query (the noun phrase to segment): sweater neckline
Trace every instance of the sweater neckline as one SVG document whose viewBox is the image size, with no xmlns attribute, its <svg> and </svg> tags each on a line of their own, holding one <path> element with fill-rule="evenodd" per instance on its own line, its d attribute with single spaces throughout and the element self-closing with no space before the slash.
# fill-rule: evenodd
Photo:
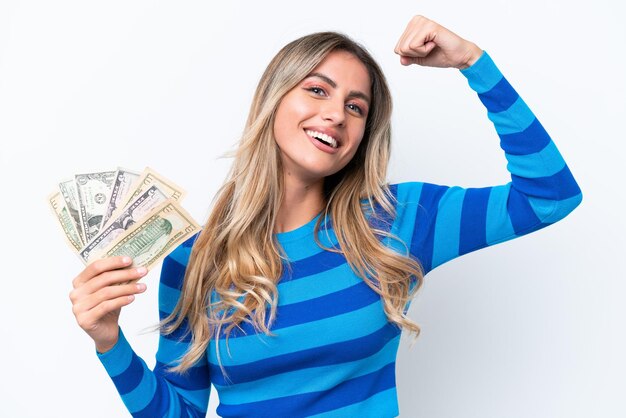
<svg viewBox="0 0 626 418">
<path fill-rule="evenodd" d="M 312 219 L 303 225 L 293 230 L 274 234 L 279 243 L 283 244 L 284 243 L 294 241 L 310 235 L 314 232 L 315 225 L 317 221 L 321 216 L 322 212 L 320 212 Z"/>
</svg>

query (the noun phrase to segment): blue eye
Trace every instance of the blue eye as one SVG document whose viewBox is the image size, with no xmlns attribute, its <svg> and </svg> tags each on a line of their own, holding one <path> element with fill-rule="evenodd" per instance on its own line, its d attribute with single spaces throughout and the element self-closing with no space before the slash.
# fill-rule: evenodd
<svg viewBox="0 0 626 418">
<path fill-rule="evenodd" d="M 346 105 L 350 110 L 355 112 L 361 115 L 363 114 L 363 110 L 357 105 L 351 103 Z"/>
<path fill-rule="evenodd" d="M 309 87 L 307 90 L 311 92 L 316 95 L 325 96 L 326 94 L 326 92 L 321 87 L 313 86 L 314 87 Z"/>
</svg>

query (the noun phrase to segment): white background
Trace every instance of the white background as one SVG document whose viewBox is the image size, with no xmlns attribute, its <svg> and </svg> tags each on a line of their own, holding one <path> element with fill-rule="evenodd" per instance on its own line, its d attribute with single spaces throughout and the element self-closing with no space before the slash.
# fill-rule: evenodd
<svg viewBox="0 0 626 418">
<path fill-rule="evenodd" d="M 96 357 L 91 340 L 76 326 L 68 298 L 72 278 L 83 268 L 66 245 L 45 201 L 58 181 L 81 171 L 103 170 L 120 166 L 140 170 L 148 164 L 189 191 L 184 205 L 200 222 L 205 219 L 211 199 L 225 175 L 231 161 L 217 158 L 233 146 L 242 128 L 255 85 L 270 58 L 286 43 L 303 34 L 323 30 L 340 30 L 363 42 L 383 66 L 395 98 L 392 181 L 418 180 L 465 186 L 484 186 L 507 182 L 504 158 L 482 105 L 457 71 L 400 66 L 392 50 L 410 17 L 420 12 L 486 49 L 554 138 L 584 192 L 584 203 L 567 219 L 538 233 L 454 260 L 429 275 L 409 314 L 423 329 L 412 349 L 405 340 L 396 363 L 401 417 L 626 417 L 626 365 L 624 257 L 625 244 L 623 152 L 625 107 L 624 12 L 619 2 L 477 0 L 473 1 L 246 2 L 80 1 L 0 1 L 0 152 L 2 259 L 0 417 L 122 417 L 128 414 Z M 152 366 L 157 334 L 143 331 L 157 322 L 158 267 L 145 280 L 150 290 L 123 312 L 121 323 L 137 352 Z M 218 396 L 213 391 L 209 415 L 213 418 Z"/>
</svg>

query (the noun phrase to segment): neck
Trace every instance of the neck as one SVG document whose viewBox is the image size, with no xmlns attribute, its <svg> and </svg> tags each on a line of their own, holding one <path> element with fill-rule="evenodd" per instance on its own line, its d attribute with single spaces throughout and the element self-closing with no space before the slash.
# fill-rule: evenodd
<svg viewBox="0 0 626 418">
<path fill-rule="evenodd" d="M 307 182 L 295 178 L 286 172 L 284 179 L 284 195 L 277 216 L 275 228 L 276 233 L 291 231 L 307 223 L 323 210 L 325 204 L 323 193 L 324 178 L 311 182 Z"/>
</svg>

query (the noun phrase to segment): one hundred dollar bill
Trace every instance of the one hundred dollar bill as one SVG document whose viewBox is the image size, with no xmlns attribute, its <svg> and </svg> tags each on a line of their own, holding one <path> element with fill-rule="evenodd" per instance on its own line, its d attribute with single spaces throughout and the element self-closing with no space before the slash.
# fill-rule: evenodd
<svg viewBox="0 0 626 418">
<path fill-rule="evenodd" d="M 83 244 L 75 223 L 66 204 L 61 192 L 57 192 L 48 198 L 49 203 L 64 233 L 67 242 L 74 251 L 76 252 L 80 251 L 83 246 Z"/>
<path fill-rule="evenodd" d="M 181 243 L 197 232 L 200 228 L 190 215 L 174 201 L 169 201 L 154 209 L 152 214 L 121 235 L 106 249 L 101 253 L 101 257 L 118 256 L 122 255 L 132 257 L 135 266 L 144 266 L 149 269 L 173 250 Z"/>
<path fill-rule="evenodd" d="M 93 259 L 106 248 L 119 236 L 149 215 L 151 211 L 168 200 L 168 196 L 155 184 L 149 187 L 149 188 L 126 207 L 107 224 L 98 234 L 93 240 L 80 250 L 79 255 L 86 264 Z"/>
<path fill-rule="evenodd" d="M 118 169 L 115 175 L 115 179 L 112 187 L 110 196 L 107 202 L 102 221 L 99 227 L 100 231 L 105 226 L 115 211 L 121 207 L 122 201 L 126 196 L 137 179 L 139 178 L 140 174 L 126 169 L 118 168 Z"/>
<path fill-rule="evenodd" d="M 97 234 L 103 218 L 106 208 L 106 203 L 110 195 L 115 178 L 116 171 L 108 171 L 104 172 L 79 174 L 75 175 L 76 186 L 78 193 L 78 199 L 80 207 L 80 218 L 85 242 L 90 242 Z"/>
<path fill-rule="evenodd" d="M 73 179 L 59 183 L 59 190 L 63 199 L 64 199 L 65 205 L 78 233 L 82 245 L 86 243 L 81 226 L 80 215 L 80 209 L 78 200 L 78 196 L 75 184 Z"/>
</svg>

